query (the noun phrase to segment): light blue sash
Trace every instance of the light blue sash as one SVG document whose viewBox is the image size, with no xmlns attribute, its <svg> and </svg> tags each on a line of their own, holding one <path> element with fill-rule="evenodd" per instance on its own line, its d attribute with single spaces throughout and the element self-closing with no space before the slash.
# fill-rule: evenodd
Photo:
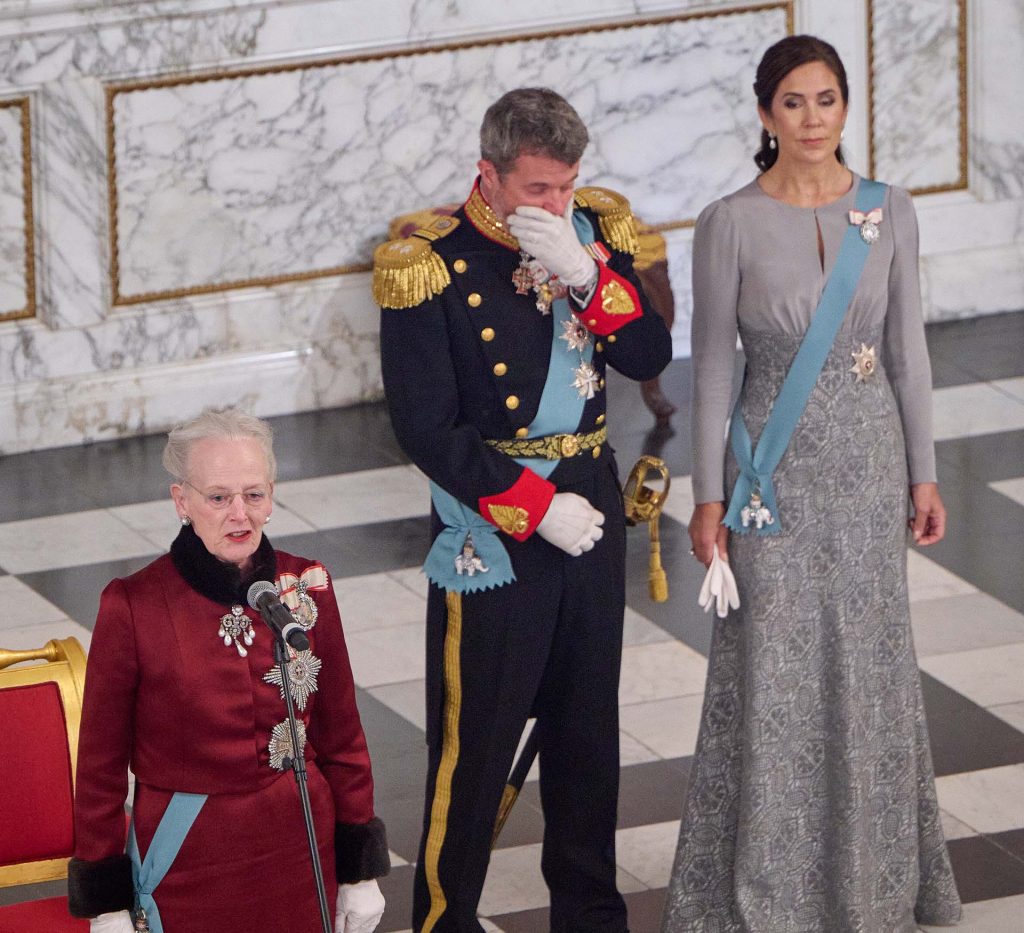
<svg viewBox="0 0 1024 933">
<path fill-rule="evenodd" d="M 463 593 L 475 592 L 501 586 L 515 580 L 510 559 L 496 527 L 432 481 L 430 487 L 433 504 L 445 527 L 435 539 L 422 568 L 431 582 L 448 591 Z M 579 358 L 566 352 L 564 322 L 574 319 L 566 297 L 552 303 L 552 342 L 548 371 L 537 413 L 528 428 L 527 439 L 562 433 L 576 433 L 586 401 L 575 387 L 575 370 L 580 364 Z M 456 573 L 455 559 L 461 553 L 466 536 L 471 533 L 476 554 L 488 569 L 473 575 Z M 547 479 L 561 461 L 541 458 L 515 458 L 516 462 Z M 585 245 L 592 243 L 595 237 L 592 225 L 583 214 L 574 211 L 573 222 L 579 241 Z M 582 362 L 591 363 L 593 355 L 593 340 L 581 354 Z"/>
<path fill-rule="evenodd" d="M 744 534 L 752 530 L 759 535 L 778 534 L 781 529 L 772 476 L 786 450 L 837 335 L 856 288 L 871 246 L 860 236 L 860 227 L 850 224 L 810 326 L 792 363 L 766 422 L 755 451 L 742 415 L 741 402 L 737 400 L 731 420 L 730 440 L 740 471 L 723 524 L 736 533 Z M 865 214 L 883 203 L 887 185 L 873 180 L 860 179 L 856 196 L 856 209 Z M 741 513 L 755 491 L 759 492 L 762 501 L 775 520 L 759 529 L 743 526 Z"/>
<path fill-rule="evenodd" d="M 154 835 L 144 860 L 140 859 L 133 818 L 129 830 L 127 852 L 132 864 L 133 880 L 139 908 L 144 909 L 151 933 L 163 933 L 162 921 L 153 894 L 173 863 L 186 836 L 207 799 L 207 795 L 177 792 L 172 797 Z"/>
</svg>

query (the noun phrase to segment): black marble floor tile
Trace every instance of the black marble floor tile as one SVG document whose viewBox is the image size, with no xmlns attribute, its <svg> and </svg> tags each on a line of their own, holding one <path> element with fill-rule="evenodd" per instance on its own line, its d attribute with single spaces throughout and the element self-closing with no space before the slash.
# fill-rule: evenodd
<svg viewBox="0 0 1024 933">
<path fill-rule="evenodd" d="M 661 918 L 667 889 L 659 889 L 632 893 L 623 895 L 627 907 L 629 930 L 633 933 L 657 933 L 661 928 Z M 539 933 L 548 929 L 548 908 L 537 909 L 493 916 L 489 918 L 506 933 Z"/>
<path fill-rule="evenodd" d="M 931 324 L 926 327 L 926 335 L 933 366 L 933 382 L 936 387 L 1014 377 L 1024 374 L 1022 359 L 1024 347 L 1024 312 L 1015 311 L 958 321 L 951 321 Z"/>
<path fill-rule="evenodd" d="M 273 538 L 274 546 L 297 555 L 310 557 L 322 562 L 336 578 L 340 578 L 421 566 L 430 547 L 429 518 L 425 516 L 421 518 L 412 518 Z"/>
<path fill-rule="evenodd" d="M 1024 864 L 1024 828 L 997 833 L 991 834 L 987 837 L 996 844 L 1007 851 Z"/>
<path fill-rule="evenodd" d="M 1017 895 L 1024 893 L 1024 863 L 998 844 L 993 838 L 985 836 L 974 836 L 949 841 L 948 846 L 958 889 L 963 902 L 967 903 Z"/>
<path fill-rule="evenodd" d="M 506 848 L 543 842 L 544 828 L 544 821 L 538 782 L 532 781 L 524 785 L 508 817 L 505 825 L 496 843 L 496 848 Z"/>
<path fill-rule="evenodd" d="M 937 776 L 967 772 L 1024 762 L 1024 734 L 931 676 L 922 672 L 922 687 L 929 729 L 934 767 Z"/>
<path fill-rule="evenodd" d="M 939 464 L 939 480 L 943 484 L 961 477 L 969 477 L 986 483 L 1020 476 L 1024 467 L 1024 430 L 1013 430 L 998 433 L 940 441 L 936 445 L 936 458 Z"/>
<path fill-rule="evenodd" d="M 91 631 L 95 623 L 101 592 L 112 579 L 130 575 L 150 563 L 155 557 L 147 556 L 51 570 L 19 574 L 18 578 L 77 622 Z"/>
<path fill-rule="evenodd" d="M 687 758 L 664 760 L 628 766 L 621 769 L 617 827 L 621 829 L 680 819 L 691 758 Z"/>
<path fill-rule="evenodd" d="M 411 865 L 393 867 L 386 877 L 379 879 L 379 885 L 386 904 L 384 913 L 377 929 L 378 933 L 392 933 L 392 931 L 407 930 L 412 926 L 413 880 L 415 868 Z"/>
<path fill-rule="evenodd" d="M 490 919 L 505 933 L 540 933 L 549 929 L 548 908 L 541 908 L 506 914 L 496 915 Z"/>
</svg>

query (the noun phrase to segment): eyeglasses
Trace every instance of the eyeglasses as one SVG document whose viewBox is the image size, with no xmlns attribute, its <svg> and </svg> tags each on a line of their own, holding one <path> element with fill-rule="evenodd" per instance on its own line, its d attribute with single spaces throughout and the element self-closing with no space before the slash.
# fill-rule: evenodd
<svg viewBox="0 0 1024 933">
<path fill-rule="evenodd" d="M 204 492 L 187 480 L 182 480 L 183 484 L 188 485 L 200 494 L 208 505 L 215 510 L 226 510 L 231 504 L 237 495 L 241 497 L 246 507 L 256 508 L 264 505 L 270 498 L 269 492 L 259 487 L 231 493 L 220 491 Z"/>
</svg>

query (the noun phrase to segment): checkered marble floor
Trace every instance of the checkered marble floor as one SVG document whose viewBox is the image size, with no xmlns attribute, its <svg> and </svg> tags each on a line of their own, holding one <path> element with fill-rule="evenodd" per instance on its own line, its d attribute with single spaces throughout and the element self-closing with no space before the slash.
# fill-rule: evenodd
<svg viewBox="0 0 1024 933">
<path fill-rule="evenodd" d="M 950 512 L 950 539 L 909 559 L 912 618 L 930 723 L 940 803 L 966 916 L 959 929 L 976 933 L 1022 933 L 1024 927 L 1024 651 L 1024 312 L 929 327 L 935 384 L 936 434 L 941 486 Z M 278 547 L 323 560 L 334 577 L 375 769 L 378 811 L 387 823 L 395 868 L 382 884 L 388 903 L 381 931 L 408 929 L 425 766 L 423 711 L 425 579 L 418 569 L 428 545 L 428 487 L 396 446 L 382 405 L 274 419 L 281 473 L 270 537 Z M 664 456 L 674 476 L 662 529 L 662 554 L 672 590 L 668 603 L 654 604 L 646 597 L 646 531 L 630 530 L 626 632 L 620 693 L 622 774 L 617 853 L 620 879 L 634 933 L 657 930 L 698 723 L 711 623 L 695 604 L 702 569 L 689 557 L 685 526 L 690 511 L 688 419 L 681 409 L 669 431 L 654 431 L 635 387 L 610 379 L 610 434 L 623 470 L 643 451 Z M 111 578 L 133 572 L 165 549 L 177 528 L 159 458 L 163 438 L 153 437 L 7 457 L 0 466 L 0 645 L 9 649 L 39 645 L 50 638 L 75 635 L 88 647 L 100 591 Z M 535 776 L 531 776 L 496 848 L 480 907 L 487 929 L 513 932 L 546 930 L 546 891 L 539 869 L 543 825 Z M 678 360 L 662 378 L 667 394 L 685 410 L 689 392 L 689 364 Z M 0 904 L 50 895 L 55 885 L 0 890 Z"/>
</svg>

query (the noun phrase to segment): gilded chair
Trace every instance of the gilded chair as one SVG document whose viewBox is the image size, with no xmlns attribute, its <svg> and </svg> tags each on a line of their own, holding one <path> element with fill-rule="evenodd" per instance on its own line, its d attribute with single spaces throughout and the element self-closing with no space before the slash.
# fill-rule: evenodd
<svg viewBox="0 0 1024 933">
<path fill-rule="evenodd" d="M 0 650 L 0 784 L 0 888 L 64 879 L 74 847 L 73 801 L 78 739 L 87 656 L 75 637 L 49 641 L 40 649 L 22 651 Z M 56 933 L 89 931 L 88 921 L 70 917 L 65 896 L 0 906 L 0 933 Z"/>
</svg>

